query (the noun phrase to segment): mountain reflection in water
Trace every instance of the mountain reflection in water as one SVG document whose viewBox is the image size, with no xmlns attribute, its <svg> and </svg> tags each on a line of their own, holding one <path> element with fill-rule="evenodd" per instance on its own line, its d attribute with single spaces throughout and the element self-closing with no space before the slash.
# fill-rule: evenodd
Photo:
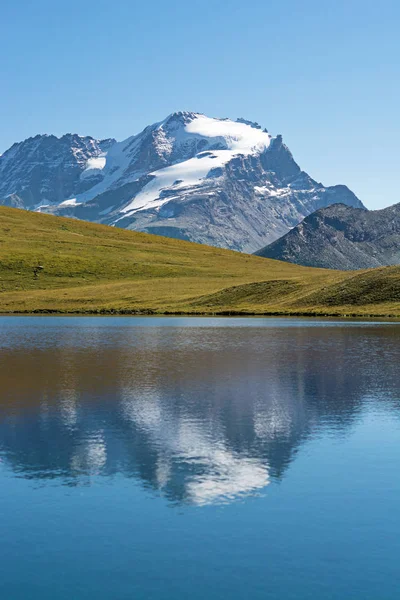
<svg viewBox="0 0 400 600">
<path fill-rule="evenodd" d="M 400 330 L 396 325 L 374 324 L 312 326 L 306 321 L 293 326 L 258 325 L 230 327 L 212 325 L 180 326 L 180 320 L 169 326 L 132 319 L 67 319 L 49 324 L 37 318 L 35 327 L 16 329 L 11 340 L 5 326 L 0 333 L 0 455 L 3 465 L 17 475 L 43 484 L 90 485 L 93 478 L 121 476 L 134 479 L 173 502 L 199 505 L 230 501 L 241 496 L 260 492 L 271 482 L 281 480 L 300 447 L 309 438 L 327 431 L 336 436 L 345 435 L 372 402 L 379 402 L 391 410 L 399 404 L 395 393 L 400 352 L 399 341 Z"/>
</svg>

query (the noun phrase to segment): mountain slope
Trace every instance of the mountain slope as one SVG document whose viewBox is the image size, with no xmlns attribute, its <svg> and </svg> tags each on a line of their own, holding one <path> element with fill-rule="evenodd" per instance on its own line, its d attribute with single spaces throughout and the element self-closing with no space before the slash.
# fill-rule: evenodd
<svg viewBox="0 0 400 600">
<path fill-rule="evenodd" d="M 115 313 L 119 314 L 152 313 L 218 314 L 339 314 L 400 315 L 400 267 L 391 267 L 353 273 L 309 268 L 211 247 L 69 219 L 4 207 L 0 207 L 0 312 Z"/>
<path fill-rule="evenodd" d="M 400 264 L 400 204 L 376 211 L 368 211 L 338 204 L 320 210 L 308 216 L 285 236 L 257 252 L 256 255 L 308 266 L 348 270 Z"/>
<path fill-rule="evenodd" d="M 23 168 L 22 153 L 24 142 L 14 161 L 15 147 L 0 157 L 0 197 L 4 203 L 105 224 L 249 252 L 253 251 L 283 235 L 306 216 L 317 209 L 339 201 L 357 207 L 364 206 L 346 186 L 325 187 L 301 171 L 279 135 L 274 138 L 257 124 L 243 120 L 213 119 L 197 113 L 179 112 L 171 115 L 161 122 L 147 127 L 139 134 L 119 143 L 106 142 L 108 149 L 104 150 L 104 143 L 89 138 L 80 161 L 76 161 L 77 151 L 65 149 L 66 160 L 55 169 L 52 151 L 36 153 L 33 169 L 29 142 L 26 152 L 28 168 Z M 28 181 L 22 174 L 33 170 L 34 174 Z M 51 143 L 60 146 L 62 141 L 55 138 Z M 89 160 L 98 168 L 88 170 Z"/>
</svg>

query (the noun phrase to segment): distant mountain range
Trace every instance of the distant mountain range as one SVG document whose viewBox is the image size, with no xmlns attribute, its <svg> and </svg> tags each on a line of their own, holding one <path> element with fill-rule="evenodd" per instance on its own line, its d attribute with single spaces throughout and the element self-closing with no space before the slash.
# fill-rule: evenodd
<svg viewBox="0 0 400 600">
<path fill-rule="evenodd" d="M 370 211 L 338 204 L 318 210 L 310 215 L 284 236 L 256 253 L 260 256 L 282 260 L 306 266 L 322 267 L 349 270 L 400 264 L 400 203 L 382 210 Z"/>
<path fill-rule="evenodd" d="M 343 203 L 356 208 L 364 208 L 360 200 L 344 185 L 325 187 L 300 169 L 280 135 L 273 137 L 256 123 L 245 120 L 214 119 L 197 113 L 179 112 L 171 115 L 161 122 L 148 126 L 140 133 L 120 142 L 110 139 L 102 140 L 70 134 L 58 138 L 52 135 L 40 135 L 15 144 L 0 157 L 0 204 L 76 218 L 247 252 L 253 252 L 281 237 L 312 212 L 335 203 Z"/>
</svg>

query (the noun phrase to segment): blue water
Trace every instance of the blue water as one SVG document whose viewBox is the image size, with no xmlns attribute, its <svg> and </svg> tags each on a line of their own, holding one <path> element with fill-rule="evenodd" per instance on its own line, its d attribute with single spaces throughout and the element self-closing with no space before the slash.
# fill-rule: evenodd
<svg viewBox="0 0 400 600">
<path fill-rule="evenodd" d="M 399 598 L 400 528 L 400 325 L 393 323 L 295 319 L 0 317 L 0 600 L 278 599 L 287 600 L 393 600 Z"/>
</svg>

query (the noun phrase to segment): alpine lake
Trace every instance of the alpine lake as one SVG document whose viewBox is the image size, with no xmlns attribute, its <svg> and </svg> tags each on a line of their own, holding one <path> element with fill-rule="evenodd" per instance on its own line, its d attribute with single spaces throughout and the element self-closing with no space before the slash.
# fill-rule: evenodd
<svg viewBox="0 0 400 600">
<path fill-rule="evenodd" d="M 66 317 L 0 316 L 0 599 L 13 600 L 395 600 L 400 594 L 400 323 L 390 322 L 287 318 Z"/>
</svg>

